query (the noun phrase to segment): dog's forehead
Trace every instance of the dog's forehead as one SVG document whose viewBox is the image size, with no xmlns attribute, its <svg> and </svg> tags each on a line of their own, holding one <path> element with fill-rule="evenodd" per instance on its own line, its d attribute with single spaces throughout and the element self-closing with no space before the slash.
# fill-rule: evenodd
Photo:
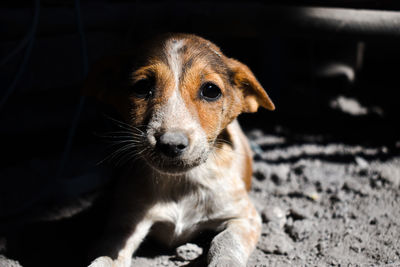
<svg viewBox="0 0 400 267">
<path fill-rule="evenodd" d="M 172 38 L 166 40 L 166 44 L 177 45 L 181 46 L 179 52 L 195 57 L 211 59 L 217 61 L 222 61 L 223 54 L 217 46 L 209 41 L 202 38 L 196 36 L 192 37 L 191 36 L 187 37 L 188 36 L 184 37 Z"/>
<path fill-rule="evenodd" d="M 225 63 L 225 57 L 219 48 L 214 44 L 207 40 L 197 36 L 181 34 L 177 35 L 168 36 L 163 39 L 155 41 L 152 48 L 149 52 L 149 56 L 150 62 L 161 62 L 167 65 L 172 69 L 182 74 L 196 64 L 201 64 L 214 71 L 223 74 L 227 73 L 227 67 Z"/>
<path fill-rule="evenodd" d="M 199 57 L 203 56 L 204 57 L 221 58 L 224 56 L 220 50 L 216 45 L 209 41 L 200 37 L 191 35 L 177 35 L 175 36 L 170 36 L 166 38 L 162 41 L 164 47 L 165 47 L 167 51 L 170 46 L 179 48 L 178 52 L 184 54 L 188 54 Z"/>
</svg>

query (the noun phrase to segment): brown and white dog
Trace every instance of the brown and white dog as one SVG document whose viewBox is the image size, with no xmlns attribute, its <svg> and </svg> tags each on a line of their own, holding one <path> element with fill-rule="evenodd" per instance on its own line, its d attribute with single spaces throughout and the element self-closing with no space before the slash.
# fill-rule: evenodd
<svg viewBox="0 0 400 267">
<path fill-rule="evenodd" d="M 218 232 L 211 243 L 207 258 L 208 266 L 245 266 L 249 256 L 255 247 L 261 231 L 261 220 L 247 193 L 251 185 L 252 167 L 252 154 L 247 140 L 235 118 L 242 112 L 256 112 L 259 106 L 274 111 L 274 105 L 248 67 L 234 59 L 226 57 L 216 45 L 198 36 L 185 34 L 172 34 L 163 36 L 140 50 L 136 50 L 135 61 L 130 65 L 129 80 L 125 83 L 112 80 L 120 77 L 118 68 L 113 68 L 113 79 L 103 80 L 107 68 L 115 63 L 106 63 L 94 70 L 95 75 L 89 76 L 87 90 L 88 94 L 94 95 L 101 100 L 114 106 L 124 118 L 130 134 L 130 148 L 136 159 L 120 180 L 115 193 L 115 201 L 107 230 L 108 235 L 103 238 L 102 256 L 94 260 L 90 266 L 130 267 L 132 256 L 148 233 L 170 247 L 190 240 L 202 231 L 213 230 Z"/>
</svg>

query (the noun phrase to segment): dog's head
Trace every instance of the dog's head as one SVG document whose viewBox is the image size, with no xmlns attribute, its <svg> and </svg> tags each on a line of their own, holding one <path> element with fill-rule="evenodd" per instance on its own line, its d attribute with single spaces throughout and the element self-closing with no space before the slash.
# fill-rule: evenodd
<svg viewBox="0 0 400 267">
<path fill-rule="evenodd" d="M 106 61 L 95 69 L 89 77 L 86 88 L 87 94 L 96 96 L 101 100 L 114 106 L 131 126 L 133 130 L 132 138 L 140 155 L 151 166 L 161 172 L 172 173 L 177 173 L 186 171 L 205 162 L 213 148 L 221 132 L 242 112 L 254 112 L 261 106 L 270 110 L 274 110 L 274 105 L 262 87 L 248 67 L 236 60 L 226 57 L 216 45 L 198 36 L 180 34 L 164 36 L 136 53 L 135 60 L 131 65 L 128 60 L 129 74 L 125 81 L 121 66 L 126 66 L 127 57 Z M 113 72 L 111 76 L 106 72 Z"/>
</svg>

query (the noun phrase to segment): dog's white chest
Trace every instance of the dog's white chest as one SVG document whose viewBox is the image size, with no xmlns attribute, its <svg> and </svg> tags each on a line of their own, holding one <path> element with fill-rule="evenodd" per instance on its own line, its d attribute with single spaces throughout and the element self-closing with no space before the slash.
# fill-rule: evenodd
<svg viewBox="0 0 400 267">
<path fill-rule="evenodd" d="M 202 191 L 186 195 L 180 199 L 157 203 L 151 210 L 151 216 L 155 223 L 152 229 L 152 234 L 160 241 L 168 245 L 175 245 L 186 241 L 198 234 L 204 229 L 210 229 L 215 227 L 216 217 L 218 210 L 215 199 L 208 194 Z"/>
</svg>

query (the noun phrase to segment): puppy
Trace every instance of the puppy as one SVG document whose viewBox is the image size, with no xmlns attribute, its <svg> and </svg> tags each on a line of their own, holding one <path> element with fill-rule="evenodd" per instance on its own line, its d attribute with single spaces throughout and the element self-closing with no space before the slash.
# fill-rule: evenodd
<svg viewBox="0 0 400 267">
<path fill-rule="evenodd" d="M 261 231 L 261 220 L 247 193 L 251 186 L 252 166 L 252 154 L 247 140 L 235 118 L 242 112 L 256 112 L 259 106 L 274 111 L 274 105 L 248 67 L 234 59 L 226 57 L 216 45 L 198 36 L 185 34 L 171 34 L 160 37 L 152 43 L 134 51 L 134 61 L 128 60 L 132 55 L 111 60 L 94 70 L 94 74 L 89 76 L 86 93 L 95 96 L 102 101 L 114 106 L 125 120 L 125 127 L 128 131 L 128 146 L 135 159 L 128 163 L 129 169 L 120 177 L 115 196 L 115 200 L 106 233 L 101 242 L 100 256 L 91 263 L 90 267 L 103 266 L 130 267 L 132 256 L 144 238 L 149 234 L 170 247 L 187 242 L 203 231 L 212 230 L 219 233 L 212 240 L 207 257 L 208 266 L 245 266 L 249 256 L 255 247 Z M 128 79 L 124 80 L 122 73 L 121 66 L 129 66 Z"/>
</svg>

